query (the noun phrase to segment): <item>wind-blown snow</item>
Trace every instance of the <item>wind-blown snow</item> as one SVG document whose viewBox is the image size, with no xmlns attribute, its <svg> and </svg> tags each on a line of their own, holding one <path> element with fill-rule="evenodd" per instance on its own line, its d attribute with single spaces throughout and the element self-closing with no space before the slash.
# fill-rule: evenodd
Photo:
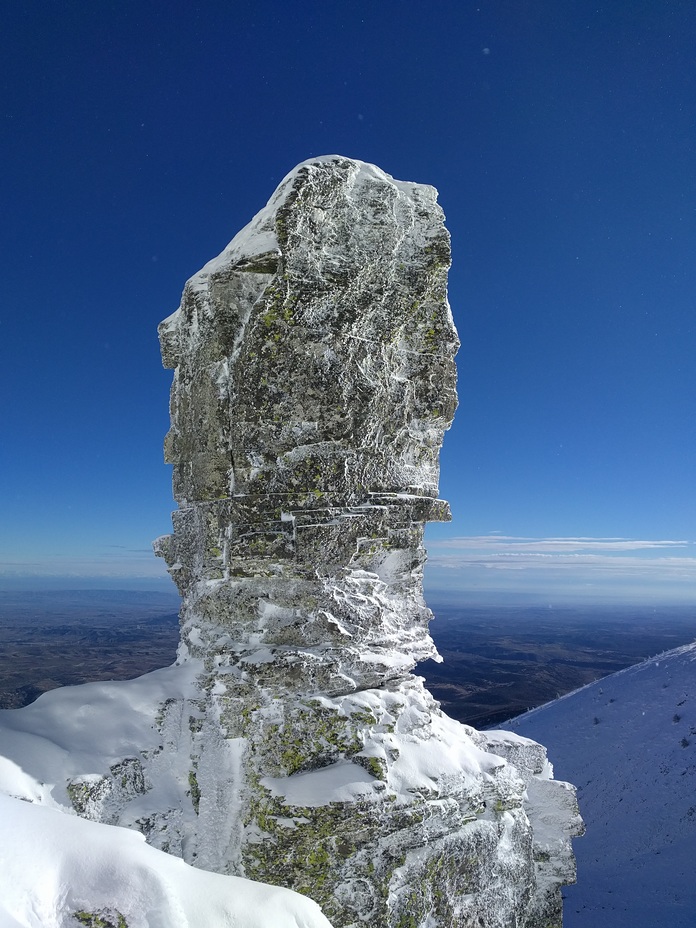
<svg viewBox="0 0 696 928">
<path fill-rule="evenodd" d="M 514 731 L 545 743 L 556 774 L 577 784 L 580 809 L 586 824 L 586 836 L 576 846 L 578 885 L 565 888 L 565 928 L 693 928 L 696 924 L 696 727 L 696 643 L 662 655 L 601 680 L 507 723 Z"/>
<path fill-rule="evenodd" d="M 289 803 L 300 806 L 311 807 L 322 806 L 332 802 L 345 801 L 362 794 L 370 797 L 375 779 L 361 767 L 349 761 L 343 761 L 323 768 L 282 778 L 263 777 L 260 782 L 275 795 L 283 797 Z"/>
<path fill-rule="evenodd" d="M 160 737 L 154 724 L 156 711 L 166 699 L 187 694 L 197 665 L 165 668 L 131 681 L 87 684 L 50 691 L 26 709 L 0 711 L 0 822 L 2 826 L 0 849 L 0 928 L 74 928 L 74 912 L 104 913 L 115 923 L 120 913 L 131 928 L 331 928 L 315 902 L 289 890 L 193 868 L 180 859 L 148 846 L 139 831 L 84 820 L 73 813 L 64 786 L 69 777 L 103 773 L 105 760 L 119 761 L 146 748 L 156 749 Z M 173 768 L 141 798 L 143 815 L 162 802 L 161 791 L 186 781 L 188 767 L 184 758 L 180 770 Z"/>
<path fill-rule="evenodd" d="M 75 924 L 70 915 L 76 912 L 120 912 L 129 928 L 233 928 L 331 928 L 315 903 L 289 890 L 195 869 L 179 859 L 150 847 L 139 833 L 126 829 L 95 823 L 35 804 L 0 795 L 0 819 L 3 825 L 3 839 L 0 848 L 0 927 L 57 928 Z"/>
</svg>

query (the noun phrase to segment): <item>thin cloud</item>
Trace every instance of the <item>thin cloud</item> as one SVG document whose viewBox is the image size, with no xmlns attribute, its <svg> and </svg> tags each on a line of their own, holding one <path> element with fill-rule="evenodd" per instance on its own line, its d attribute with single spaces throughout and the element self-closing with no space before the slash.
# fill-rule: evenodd
<svg viewBox="0 0 696 928">
<path fill-rule="evenodd" d="M 689 590 L 696 596 L 696 544 L 688 540 L 573 537 L 538 538 L 514 536 L 486 535 L 437 540 L 429 544 L 429 570 L 466 588 L 475 588 L 481 583 L 501 590 L 524 589 L 533 583 L 539 590 L 564 587 L 570 589 L 582 585 L 631 590 L 637 594 L 640 589 Z"/>
<path fill-rule="evenodd" d="M 614 537 L 603 538 L 585 537 L 557 537 L 537 538 L 521 536 L 487 535 L 458 537 L 430 542 L 429 550 L 456 550 L 460 551 L 473 550 L 493 550 L 501 552 L 529 551 L 559 553 L 594 551 L 603 551 L 614 552 L 672 548 L 687 548 L 695 544 L 687 540 L 644 540 Z"/>
<path fill-rule="evenodd" d="M 449 569 L 465 569 L 522 570 L 528 569 L 539 570 L 576 571 L 581 569 L 616 573 L 636 573 L 659 572 L 696 577 L 696 558 L 678 557 L 647 558 L 592 555 L 565 555 L 504 553 L 476 556 L 431 554 L 429 560 L 431 565 Z"/>
<path fill-rule="evenodd" d="M 577 536 L 537 538 L 526 536 L 486 535 L 436 540 L 428 544 L 431 560 L 443 564 L 506 566 L 513 568 L 553 566 L 573 568 L 581 565 L 612 568 L 634 564 L 644 569 L 659 565 L 680 565 L 686 567 L 696 567 L 696 543 L 686 540 L 654 539 L 650 540 L 615 537 L 589 537 Z M 674 556 L 678 550 L 681 556 Z"/>
<path fill-rule="evenodd" d="M 431 586 L 454 595 L 500 597 L 507 603 L 516 597 L 563 602 L 633 602 L 696 603 L 696 543 L 687 540 L 574 537 L 539 538 L 499 535 L 485 535 L 436 540 L 428 544 L 429 557 L 426 577 Z"/>
</svg>

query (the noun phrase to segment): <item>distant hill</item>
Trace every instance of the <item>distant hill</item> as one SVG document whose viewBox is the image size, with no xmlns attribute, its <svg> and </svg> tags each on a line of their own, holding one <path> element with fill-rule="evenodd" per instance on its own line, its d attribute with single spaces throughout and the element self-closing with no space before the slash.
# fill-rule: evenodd
<svg viewBox="0 0 696 928">
<path fill-rule="evenodd" d="M 565 888 L 565 928 L 693 928 L 696 924 L 696 881 L 693 876 L 696 859 L 696 643 L 673 650 L 607 677 L 501 726 L 546 744 L 556 777 L 577 785 L 580 808 L 587 825 L 587 835 L 574 842 L 578 863 L 578 885 Z"/>
</svg>

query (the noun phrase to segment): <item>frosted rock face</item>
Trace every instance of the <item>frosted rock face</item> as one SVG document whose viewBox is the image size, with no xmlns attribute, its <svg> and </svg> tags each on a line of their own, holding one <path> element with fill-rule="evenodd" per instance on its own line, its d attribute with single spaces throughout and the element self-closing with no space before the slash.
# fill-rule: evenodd
<svg viewBox="0 0 696 928">
<path fill-rule="evenodd" d="M 454 356 L 459 345 L 446 297 L 450 244 L 434 188 L 395 181 L 375 167 L 336 156 L 301 164 L 283 181 L 269 203 L 220 255 L 187 283 L 180 308 L 159 327 L 164 363 L 175 370 L 165 457 L 174 465 L 174 533 L 155 543 L 183 597 L 180 662 L 200 665 L 195 698 L 172 699 L 163 706 L 158 720 L 163 742 L 145 764 L 144 783 L 170 756 L 188 757 L 188 803 L 151 816 L 144 827 L 150 841 L 202 867 L 296 888 L 319 902 L 335 927 L 368 924 L 373 928 L 548 926 L 560 923 L 560 885 L 574 876 L 568 837 L 578 828 L 570 789 L 550 779 L 538 745 L 508 760 L 480 734 L 445 717 L 411 671 L 418 660 L 437 656 L 427 628 L 431 616 L 422 595 L 423 524 L 449 518 L 447 503 L 437 499 L 439 449 L 456 407 Z M 545 846 L 536 843 L 524 802 L 534 792 L 547 814 Z M 563 851 L 540 883 L 536 872 L 560 847 Z M 105 800 L 81 795 L 85 807 Z"/>
<path fill-rule="evenodd" d="M 294 675 L 300 692 L 343 693 L 385 683 L 434 653 L 420 585 L 423 523 L 450 518 L 447 505 L 437 499 L 439 449 L 456 407 L 454 355 L 459 344 L 445 296 L 450 242 L 433 188 L 395 182 L 376 168 L 341 158 L 300 165 L 281 185 L 266 209 L 214 260 L 187 284 L 180 309 L 159 327 L 165 364 L 175 369 L 166 457 L 174 466 L 175 532 L 163 551 L 186 602 L 186 615 L 211 617 L 216 630 L 222 624 L 250 670 L 259 648 L 273 647 L 273 661 L 264 659 L 258 682 L 267 685 L 278 675 L 283 693 Z M 184 635 L 194 654 L 201 649 Z"/>
</svg>

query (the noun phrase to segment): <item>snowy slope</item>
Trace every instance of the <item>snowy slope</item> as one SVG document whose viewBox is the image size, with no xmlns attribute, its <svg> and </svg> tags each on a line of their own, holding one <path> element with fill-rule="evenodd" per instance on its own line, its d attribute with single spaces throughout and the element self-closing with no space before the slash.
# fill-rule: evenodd
<svg viewBox="0 0 696 928">
<path fill-rule="evenodd" d="M 331 928 L 315 903 L 289 890 L 195 869 L 180 860 L 147 845 L 143 836 L 131 830 L 95 823 L 37 804 L 0 794 L 0 820 L 2 824 L 2 842 L 0 846 L 0 928 L 65 928 L 78 924 L 73 917 L 75 913 L 90 913 L 116 925 L 125 924 L 130 928 L 305 928 Z"/>
<path fill-rule="evenodd" d="M 546 744 L 556 775 L 575 783 L 587 834 L 574 843 L 578 866 L 578 885 L 565 888 L 565 928 L 694 928 L 696 922 L 696 654 L 696 642 L 667 653 L 603 679 L 507 723 L 505 727 Z"/>
<path fill-rule="evenodd" d="M 98 777 L 105 764 L 146 748 L 156 750 L 159 738 L 154 718 L 160 704 L 188 692 L 195 665 L 162 669 L 131 681 L 96 683 L 53 690 L 25 709 L 0 711 L 0 928 L 78 928 L 74 913 L 92 914 L 102 919 L 91 923 L 135 928 L 331 928 L 316 902 L 289 890 L 196 869 L 177 858 L 147 845 L 140 832 L 86 820 L 73 813 L 64 782 L 77 773 Z M 143 796 L 143 803 L 162 803 L 162 791 L 177 792 L 177 781 L 186 781 L 187 768 L 182 759 L 181 770 L 172 765 Z"/>
</svg>

